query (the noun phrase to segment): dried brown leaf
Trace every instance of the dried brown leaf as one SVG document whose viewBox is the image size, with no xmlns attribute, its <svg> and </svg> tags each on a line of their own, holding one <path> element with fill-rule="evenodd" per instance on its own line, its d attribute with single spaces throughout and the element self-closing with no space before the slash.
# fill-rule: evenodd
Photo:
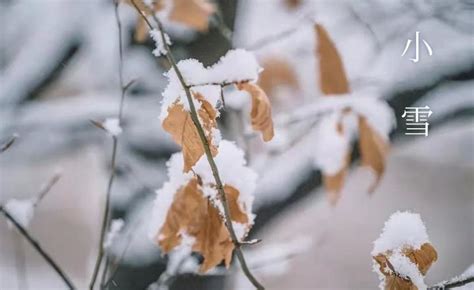
<svg viewBox="0 0 474 290">
<path fill-rule="evenodd" d="M 372 258 L 378 263 L 380 272 L 385 276 L 385 290 L 418 290 L 418 288 L 413 284 L 411 280 L 396 273 L 396 269 L 393 269 L 388 259 L 392 254 L 392 250 L 379 254 Z M 437 253 L 433 246 L 429 243 L 424 243 L 420 248 L 415 250 L 411 248 L 407 248 L 403 249 L 403 255 L 410 259 L 411 262 L 415 264 L 422 275 L 424 276 L 432 265 L 437 259 Z"/>
<path fill-rule="evenodd" d="M 196 127 L 192 121 L 190 112 L 186 111 L 182 105 L 177 103 L 168 108 L 168 116 L 163 122 L 163 126 L 164 130 L 171 134 L 174 141 L 179 144 L 182 148 L 184 163 L 184 171 L 187 172 L 192 168 L 204 153 L 204 147 Z M 217 118 L 217 112 L 203 97 L 198 94 L 194 94 L 194 97 L 201 102 L 201 107 L 198 111 L 199 118 L 204 131 L 213 156 L 217 155 L 217 148 L 212 141 L 212 129 L 217 127 L 216 116 Z"/>
<path fill-rule="evenodd" d="M 260 74 L 258 84 L 271 98 L 277 88 L 281 86 L 287 86 L 297 91 L 300 88 L 298 80 L 295 72 L 288 62 L 280 58 L 272 57 L 264 60 L 262 64 L 263 70 Z"/>
<path fill-rule="evenodd" d="M 316 52 L 319 59 L 319 69 L 320 85 L 322 93 L 326 95 L 347 94 L 350 90 L 349 83 L 347 79 L 342 60 L 336 47 L 324 27 L 319 24 L 316 24 L 315 29 L 317 41 L 317 47 Z"/>
<path fill-rule="evenodd" d="M 376 179 L 369 188 L 369 192 L 372 193 L 375 189 L 379 183 L 384 172 L 385 168 L 386 159 L 389 149 L 389 145 L 375 130 L 371 128 L 367 121 L 365 117 L 359 116 L 358 120 L 359 132 L 359 146 L 361 157 L 362 166 L 367 166 L 373 169 L 376 175 Z"/>
<path fill-rule="evenodd" d="M 262 132 L 263 140 L 267 142 L 273 138 L 274 134 L 273 122 L 272 118 L 270 101 L 264 91 L 257 85 L 248 82 L 246 83 L 241 83 L 237 85 L 239 90 L 244 90 L 248 92 L 251 96 L 252 100 L 252 107 L 250 115 L 251 117 L 251 123 L 254 130 Z"/>
<path fill-rule="evenodd" d="M 291 9 L 294 9 L 298 7 L 302 4 L 302 0 L 284 0 L 286 6 Z"/>
<path fill-rule="evenodd" d="M 176 194 L 173 202 L 167 214 L 165 222 L 155 239 L 166 254 L 181 243 L 183 233 L 195 238 L 192 250 L 199 253 L 204 257 L 204 261 L 200 268 L 201 272 L 205 272 L 224 261 L 228 268 L 230 264 L 234 247 L 226 227 L 219 212 L 206 197 L 204 197 L 196 177 L 185 186 L 180 189 Z M 230 209 L 231 220 L 237 222 L 244 224 L 249 224 L 248 217 L 238 203 L 239 191 L 230 186 L 225 186 L 225 190 Z"/>
<path fill-rule="evenodd" d="M 209 1 L 205 0 L 173 0 L 173 6 L 169 16 L 170 20 L 178 22 L 202 32 L 208 31 L 209 21 L 209 16 L 215 12 L 215 8 Z"/>
</svg>

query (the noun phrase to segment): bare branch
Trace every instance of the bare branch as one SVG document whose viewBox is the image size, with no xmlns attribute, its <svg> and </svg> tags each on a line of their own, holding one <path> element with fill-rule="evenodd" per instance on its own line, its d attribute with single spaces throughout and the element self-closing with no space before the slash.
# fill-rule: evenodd
<svg viewBox="0 0 474 290">
<path fill-rule="evenodd" d="M 470 283 L 474 283 L 474 276 L 468 276 L 470 277 L 465 277 L 452 279 L 448 281 L 442 282 L 434 286 L 428 287 L 428 290 L 437 290 L 452 289 L 463 286 Z"/>
<path fill-rule="evenodd" d="M 0 206 L 0 212 L 16 227 L 19 232 L 31 245 L 46 261 L 54 270 L 61 278 L 67 286 L 71 289 L 76 289 L 69 277 L 66 274 L 60 267 L 52 258 L 40 245 L 18 221 L 2 206 Z"/>
<path fill-rule="evenodd" d="M 157 25 L 161 35 L 163 45 L 166 51 L 166 56 L 177 76 L 185 92 L 190 108 L 191 118 L 197 130 L 210 166 L 216 183 L 220 199 L 223 205 L 225 218 L 225 224 L 229 232 L 230 236 L 235 248 L 235 252 L 239 261 L 243 271 L 251 283 L 259 290 L 264 288 L 257 280 L 250 271 L 247 265 L 239 242 L 232 225 L 229 206 L 227 200 L 226 194 L 223 188 L 218 169 L 212 155 L 209 144 L 199 120 L 192 98 L 191 92 L 184 79 L 171 52 L 169 45 L 167 44 L 161 21 L 154 15 L 152 16 Z M 145 20 L 146 17 L 136 4 L 134 0 L 130 0 L 136 9 Z M 147 20 L 150 29 L 154 29 L 153 28 Z"/>
<path fill-rule="evenodd" d="M 115 175 L 117 154 L 118 140 L 117 136 L 112 136 L 113 140 L 112 148 L 111 167 L 111 171 L 106 192 L 106 198 L 101 230 L 98 253 L 90 284 L 88 289 L 93 290 L 105 251 L 103 246 L 106 233 L 110 223 L 110 205 L 111 193 Z M 118 31 L 119 53 L 119 78 L 121 93 L 120 102 L 117 117 L 120 125 L 122 121 L 124 102 L 127 90 L 134 82 L 133 80 L 129 82 L 125 85 L 123 75 L 123 61 L 122 30 L 122 26 L 118 10 L 119 6 L 119 0 L 114 0 L 115 8 L 115 15 Z M 106 273 L 102 276 L 105 280 Z M 104 271 L 107 271 L 107 267 L 104 267 Z"/>
<path fill-rule="evenodd" d="M 11 136 L 9 140 L 4 143 L 0 145 L 0 153 L 2 153 L 9 149 L 13 144 L 18 137 L 19 136 L 15 134 Z"/>
<path fill-rule="evenodd" d="M 46 195 L 57 182 L 58 182 L 61 177 L 61 173 L 57 172 L 50 178 L 46 184 L 42 186 L 40 190 L 34 203 L 34 207 L 36 207 L 39 203 Z"/>
</svg>

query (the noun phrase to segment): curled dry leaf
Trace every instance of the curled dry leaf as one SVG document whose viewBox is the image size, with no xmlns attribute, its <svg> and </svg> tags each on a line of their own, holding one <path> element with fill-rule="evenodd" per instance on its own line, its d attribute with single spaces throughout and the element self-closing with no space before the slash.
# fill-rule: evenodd
<svg viewBox="0 0 474 290">
<path fill-rule="evenodd" d="M 359 132 L 359 148 L 361 156 L 362 165 L 372 168 L 376 175 L 376 179 L 369 188 L 369 192 L 372 193 L 375 189 L 380 181 L 385 169 L 386 157 L 388 153 L 389 149 L 389 145 L 375 130 L 371 128 L 367 121 L 365 117 L 359 116 L 358 120 Z"/>
<path fill-rule="evenodd" d="M 162 124 L 165 131 L 171 134 L 174 141 L 182 147 L 184 162 L 184 171 L 187 172 L 192 168 L 204 153 L 204 147 L 202 143 L 196 127 L 192 120 L 190 112 L 186 111 L 183 105 L 178 103 L 176 103 L 168 108 L 168 115 Z M 201 104 L 201 108 L 198 109 L 198 114 L 212 154 L 214 157 L 217 153 L 217 148 L 212 141 L 212 130 L 218 127 L 216 121 L 217 113 L 210 103 L 206 101 L 203 97 L 198 94 L 194 94 L 194 96 Z"/>
<path fill-rule="evenodd" d="M 323 94 L 328 95 L 347 94 L 350 90 L 349 83 L 347 79 L 343 64 L 337 49 L 324 27 L 317 23 L 315 27 L 317 42 L 316 52 L 319 57 L 319 73 L 321 90 Z"/>
<path fill-rule="evenodd" d="M 241 83 L 237 85 L 238 89 L 247 91 L 251 95 L 252 101 L 251 118 L 251 122 L 253 129 L 262 132 L 263 140 L 267 142 L 273 138 L 274 134 L 273 119 L 272 121 L 271 106 L 270 102 L 264 91 L 257 85 L 248 82 L 246 83 Z"/>
<path fill-rule="evenodd" d="M 340 95 L 347 95 L 351 91 L 342 60 L 336 47 L 325 28 L 321 24 L 316 24 L 315 28 L 317 43 L 315 51 L 319 60 L 319 81 L 322 93 L 329 96 Z M 385 168 L 386 158 L 388 153 L 389 145 L 368 123 L 364 116 L 358 115 L 359 137 L 359 148 L 363 166 L 368 166 L 373 169 L 376 175 L 376 179 L 371 185 L 369 189 L 369 193 L 373 192 L 379 183 L 384 172 Z M 324 176 L 323 181 L 328 191 L 336 192 L 340 191 L 344 182 L 345 174 L 347 170 L 345 168 L 333 176 Z M 343 113 L 346 114 L 351 112 L 350 110 Z M 336 200 L 332 197 L 331 201 Z M 350 162 L 348 156 L 348 163 Z M 337 194 L 335 196 L 337 201 Z"/>
<path fill-rule="evenodd" d="M 234 246 L 220 213 L 208 198 L 204 197 L 197 178 L 193 178 L 175 194 L 174 200 L 167 214 L 166 219 L 164 224 L 155 237 L 155 241 L 159 244 L 165 254 L 180 245 L 184 234 L 195 239 L 192 248 L 193 251 L 198 252 L 204 257 L 204 261 L 200 269 L 201 272 L 205 272 L 224 261 L 226 266 L 229 267 L 232 257 L 232 253 Z M 229 185 L 224 187 L 228 202 L 232 221 L 247 225 L 249 230 L 250 226 L 246 210 L 242 208 L 238 202 L 239 195 L 239 191 Z"/>
<path fill-rule="evenodd" d="M 345 178 L 347 174 L 349 167 L 350 160 L 350 156 L 349 152 L 346 152 L 346 157 L 341 169 L 335 174 L 331 175 L 323 173 L 323 184 L 324 184 L 328 199 L 331 205 L 334 206 L 336 205 L 340 197 L 341 192 L 343 187 Z M 341 120 L 338 121 L 336 129 L 337 134 L 344 135 L 344 128 Z"/>
<path fill-rule="evenodd" d="M 389 251 L 379 254 L 373 258 L 377 263 L 379 267 L 379 271 L 385 276 L 385 290 L 419 290 L 410 279 L 409 277 L 405 277 L 397 273 L 397 269 L 393 269 L 393 266 L 390 264 L 389 259 L 393 253 L 390 249 Z M 411 263 L 415 264 L 422 276 L 425 276 L 430 267 L 437 259 L 437 253 L 433 246 L 429 243 L 424 243 L 419 249 L 407 248 L 402 250 L 403 255 L 409 259 Z"/>
<path fill-rule="evenodd" d="M 209 20 L 209 16 L 215 12 L 215 7 L 206 0 L 173 0 L 173 4 L 172 9 L 169 16 L 170 20 L 178 22 L 202 32 L 208 31 Z"/>
</svg>

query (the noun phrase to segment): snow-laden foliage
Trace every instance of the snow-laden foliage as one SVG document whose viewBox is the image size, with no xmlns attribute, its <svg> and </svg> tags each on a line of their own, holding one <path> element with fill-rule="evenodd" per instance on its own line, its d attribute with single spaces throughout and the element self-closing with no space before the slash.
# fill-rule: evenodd
<svg viewBox="0 0 474 290">
<path fill-rule="evenodd" d="M 182 74 L 187 85 L 193 86 L 192 91 L 201 93 L 208 102 L 215 107 L 220 97 L 220 93 L 221 89 L 220 84 L 245 82 L 249 81 L 254 82 L 258 79 L 258 73 L 262 70 L 253 54 L 245 50 L 239 49 L 228 51 L 215 65 L 206 68 L 202 63 L 195 59 L 188 59 L 180 61 L 177 65 Z M 168 109 L 171 105 L 176 103 L 183 104 L 185 109 L 189 112 L 189 105 L 184 90 L 176 73 L 172 68 L 166 74 L 168 81 L 168 85 L 163 93 L 162 108 L 160 118 L 162 121 L 167 117 Z M 195 101 L 195 105 L 198 109 L 200 106 L 199 102 Z"/>
<path fill-rule="evenodd" d="M 374 243 L 374 247 L 371 254 L 374 260 L 373 269 L 378 275 L 381 282 L 379 286 L 381 290 L 404 289 L 411 289 L 426 290 L 427 287 L 424 281 L 424 277 L 430 267 L 437 259 L 437 252 L 429 241 L 425 226 L 422 221 L 420 215 L 415 213 L 398 211 L 390 216 L 384 227 L 380 236 Z"/>
<path fill-rule="evenodd" d="M 418 213 L 402 212 L 398 211 L 390 216 L 390 218 L 386 221 L 382 232 L 378 239 L 374 243 L 374 247 L 372 253 L 374 255 L 390 250 L 407 247 L 410 247 L 414 249 L 419 249 L 422 244 L 430 242 L 427 235 L 426 228 Z"/>
</svg>

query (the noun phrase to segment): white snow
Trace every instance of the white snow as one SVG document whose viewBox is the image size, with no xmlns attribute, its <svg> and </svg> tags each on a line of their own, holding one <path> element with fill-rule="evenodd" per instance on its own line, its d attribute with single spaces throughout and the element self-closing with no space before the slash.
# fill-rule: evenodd
<svg viewBox="0 0 474 290">
<path fill-rule="evenodd" d="M 167 53 L 160 31 L 154 29 L 149 32 L 149 33 L 152 39 L 154 40 L 155 44 L 155 49 L 151 52 L 157 57 L 158 57 L 162 55 L 166 55 Z M 164 36 L 166 43 L 168 46 L 172 44 L 169 36 L 165 32 Z"/>
<path fill-rule="evenodd" d="M 115 137 L 121 134 L 122 133 L 122 129 L 120 125 L 120 120 L 117 118 L 107 118 L 102 124 L 102 125 L 107 132 L 112 136 L 116 136 Z"/>
<path fill-rule="evenodd" d="M 382 234 L 380 236 L 374 243 L 374 247 L 372 252 L 372 256 L 375 256 L 388 250 L 403 249 L 401 248 L 409 247 L 413 249 L 419 249 L 422 244 L 430 242 L 424 225 L 419 214 L 405 211 L 405 212 L 398 211 L 393 214 L 390 217 L 385 223 Z"/>
<path fill-rule="evenodd" d="M 223 206 L 218 197 L 214 178 L 207 159 L 205 155 L 201 157 L 191 171 L 187 173 L 183 173 L 183 158 L 181 153 L 175 153 L 167 163 L 169 180 L 157 192 L 150 224 L 150 235 L 152 240 L 164 224 L 167 213 L 173 201 L 175 193 L 183 186 L 188 183 L 195 174 L 200 176 L 203 183 L 201 187 L 204 196 L 210 199 L 217 208 L 223 213 Z M 219 152 L 214 159 L 219 170 L 220 176 L 224 186 L 229 185 L 237 189 L 240 192 L 238 201 L 242 209 L 248 216 L 249 224 L 253 224 L 254 216 L 251 212 L 257 176 L 253 170 L 247 167 L 243 151 L 230 141 L 222 140 L 219 145 Z M 242 225 L 235 223 L 239 238 L 244 238 L 248 230 L 248 225 Z"/>
<path fill-rule="evenodd" d="M 414 285 L 420 290 L 426 290 L 427 287 L 425 283 L 422 275 L 419 271 L 417 266 L 413 263 L 405 256 L 399 250 L 396 251 L 388 258 L 394 269 L 397 273 L 406 278 L 409 278 Z"/>
<path fill-rule="evenodd" d="M 342 132 L 338 132 L 338 124 L 343 117 L 340 113 L 331 113 L 330 115 L 321 119 L 316 129 L 314 140 L 315 147 L 313 152 L 314 164 L 316 167 L 321 169 L 325 174 L 334 175 L 341 170 L 346 162 L 346 159 L 349 153 L 350 147 L 350 142 L 346 127 Z"/>
<path fill-rule="evenodd" d="M 251 213 L 251 210 L 254 198 L 254 192 L 256 187 L 257 175 L 255 171 L 246 166 L 246 162 L 243 151 L 232 142 L 226 140 L 222 140 L 219 145 L 219 151 L 214 159 L 224 186 L 229 185 L 239 190 L 239 202 L 247 213 L 249 217 L 249 222 L 253 222 L 254 217 Z M 204 154 L 193 167 L 193 171 L 201 177 L 204 185 L 209 184 L 215 184 L 214 176 L 213 175 L 207 159 Z"/>
<path fill-rule="evenodd" d="M 27 228 L 32 220 L 34 213 L 36 198 L 32 198 L 30 199 L 10 199 L 5 203 L 4 208 L 22 227 Z"/>
<path fill-rule="evenodd" d="M 187 85 L 193 86 L 192 91 L 200 92 L 207 101 L 216 106 L 217 101 L 220 97 L 221 88 L 219 84 L 234 82 L 250 81 L 255 82 L 261 69 L 253 53 L 247 51 L 242 49 L 229 50 L 215 65 L 206 68 L 202 63 L 195 59 L 188 59 L 180 61 L 177 65 Z M 168 78 L 169 82 L 163 93 L 162 107 L 159 120 L 163 121 L 166 117 L 168 113 L 168 108 L 175 103 L 183 104 L 184 108 L 189 111 L 190 109 L 183 87 L 174 69 L 171 69 L 164 75 Z M 200 109 L 200 103 L 194 100 L 196 109 Z"/>
<path fill-rule="evenodd" d="M 156 198 L 154 202 L 154 206 L 152 212 L 152 217 L 150 221 L 149 232 L 150 239 L 154 239 L 156 234 L 159 232 L 165 221 L 169 209 L 174 199 L 175 194 L 183 185 L 187 184 L 192 177 L 192 172 L 184 173 L 183 170 L 183 165 L 184 163 L 182 153 L 174 153 L 167 163 L 169 180 L 164 183 L 163 187 L 156 191 Z"/>
<path fill-rule="evenodd" d="M 124 223 L 123 219 L 113 219 L 111 223 L 109 232 L 106 235 L 103 247 L 107 249 L 108 248 L 111 246 L 118 235 L 121 231 L 124 225 Z"/>
</svg>

